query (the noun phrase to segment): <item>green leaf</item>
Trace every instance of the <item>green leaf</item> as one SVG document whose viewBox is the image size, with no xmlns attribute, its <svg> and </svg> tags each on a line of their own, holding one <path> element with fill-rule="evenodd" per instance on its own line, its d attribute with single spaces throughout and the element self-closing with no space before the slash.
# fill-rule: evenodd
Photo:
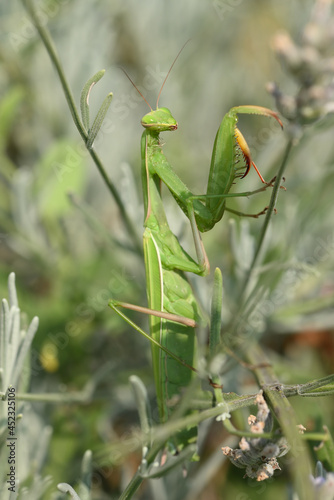
<svg viewBox="0 0 334 500">
<path fill-rule="evenodd" d="M 333 438 L 330 432 L 326 426 L 324 426 L 324 430 L 328 435 L 328 440 L 325 440 L 320 443 L 319 446 L 313 448 L 316 452 L 318 460 L 325 464 L 325 468 L 331 471 L 334 471 L 334 443 Z"/>
<path fill-rule="evenodd" d="M 96 137 L 102 125 L 102 124 L 112 100 L 113 94 L 109 93 L 103 102 L 97 114 L 93 124 L 90 130 L 89 131 L 87 140 L 86 144 L 88 149 L 91 149 L 95 140 Z"/>
<path fill-rule="evenodd" d="M 87 132 L 89 129 L 89 96 L 91 91 L 93 87 L 105 74 L 105 70 L 103 69 L 98 72 L 92 77 L 87 81 L 82 90 L 81 94 L 80 103 L 81 113 L 83 124 Z"/>
</svg>

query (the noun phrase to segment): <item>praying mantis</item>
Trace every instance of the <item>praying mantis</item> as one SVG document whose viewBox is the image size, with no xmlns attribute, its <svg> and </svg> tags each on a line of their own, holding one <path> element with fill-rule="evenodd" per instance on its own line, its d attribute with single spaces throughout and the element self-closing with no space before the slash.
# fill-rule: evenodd
<svg viewBox="0 0 334 500">
<path fill-rule="evenodd" d="M 172 66 L 159 92 L 156 108 L 145 115 L 141 122 L 144 130 L 141 141 L 141 177 L 143 189 L 145 216 L 143 241 L 148 304 L 147 308 L 110 300 L 109 306 L 151 341 L 153 368 L 160 419 L 163 424 L 170 416 L 170 401 L 181 396 L 182 390 L 190 384 L 194 375 L 194 366 L 196 359 L 196 325 L 204 321 L 203 314 L 185 275 L 186 271 L 201 276 L 207 275 L 210 269 L 209 262 L 199 233 L 210 230 L 222 217 L 226 209 L 237 214 L 226 206 L 226 198 L 238 196 L 247 196 L 265 190 L 273 181 L 266 183 L 252 160 L 249 148 L 245 139 L 237 127 L 238 114 L 255 114 L 273 118 L 282 126 L 278 114 L 267 108 L 249 105 L 234 107 L 225 115 L 217 132 L 213 148 L 206 195 L 194 195 L 176 174 L 163 152 L 159 133 L 177 130 L 177 123 L 168 108 L 158 106 L 161 92 Z M 197 262 L 187 253 L 169 227 L 161 194 L 162 181 L 167 187 L 190 222 L 196 252 Z M 248 173 L 252 165 L 255 168 L 264 186 L 254 191 L 238 193 L 230 193 L 230 189 L 237 178 L 244 178 Z M 135 325 L 121 312 L 120 307 L 140 311 L 149 315 L 150 336 Z M 194 429 L 188 429 L 178 436 L 177 449 L 181 449 L 197 437 Z M 241 157 L 242 165 L 237 164 Z M 252 214 L 251 217 L 256 217 L 260 214 Z"/>
</svg>

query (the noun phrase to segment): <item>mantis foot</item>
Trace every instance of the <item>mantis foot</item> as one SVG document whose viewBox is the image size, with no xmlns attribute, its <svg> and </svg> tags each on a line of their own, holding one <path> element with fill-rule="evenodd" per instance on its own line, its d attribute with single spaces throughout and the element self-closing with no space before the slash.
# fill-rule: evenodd
<svg viewBox="0 0 334 500">
<path fill-rule="evenodd" d="M 265 184 L 269 187 L 273 187 L 276 180 L 277 176 L 274 176 L 269 182 L 265 182 Z M 281 189 L 285 190 L 286 192 L 286 188 L 285 187 L 281 185 L 280 188 Z M 283 176 L 282 181 L 285 182 L 285 177 L 284 178 Z"/>
<path fill-rule="evenodd" d="M 257 218 L 262 215 L 266 214 L 266 213 L 269 208 L 267 205 L 262 211 L 256 214 L 250 215 L 249 216 L 256 218 Z M 277 212 L 277 210 L 275 207 L 274 209 L 274 213 L 276 216 Z"/>
</svg>

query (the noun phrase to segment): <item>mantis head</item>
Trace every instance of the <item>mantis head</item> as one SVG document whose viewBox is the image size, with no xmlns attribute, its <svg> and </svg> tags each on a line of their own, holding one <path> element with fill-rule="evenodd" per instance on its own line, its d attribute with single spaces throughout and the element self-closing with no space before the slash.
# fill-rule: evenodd
<svg viewBox="0 0 334 500">
<path fill-rule="evenodd" d="M 176 121 L 168 108 L 163 107 L 153 110 L 148 113 L 142 118 L 141 123 L 143 127 L 155 132 L 159 133 L 165 131 L 176 130 L 178 126 Z"/>
</svg>

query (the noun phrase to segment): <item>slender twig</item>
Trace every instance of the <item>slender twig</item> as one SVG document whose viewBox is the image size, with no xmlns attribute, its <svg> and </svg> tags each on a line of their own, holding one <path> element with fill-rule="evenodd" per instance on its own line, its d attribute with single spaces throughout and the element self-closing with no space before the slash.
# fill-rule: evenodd
<svg viewBox="0 0 334 500">
<path fill-rule="evenodd" d="M 133 476 L 131 480 L 128 484 L 126 488 L 123 492 L 119 498 L 119 500 L 128 500 L 133 498 L 133 496 L 138 489 L 142 483 L 144 479 L 140 474 L 139 470 L 137 470 L 136 474 Z"/>
<path fill-rule="evenodd" d="M 61 83 L 73 120 L 86 146 L 87 144 L 87 134 L 81 120 L 62 66 L 55 47 L 48 31 L 41 23 L 31 0 L 21 0 L 42 40 L 46 49 L 55 68 Z M 142 246 L 138 238 L 137 233 L 133 224 L 127 213 L 125 206 L 114 184 L 109 178 L 101 160 L 93 148 L 87 148 L 87 149 L 117 205 L 122 219 L 135 248 L 138 253 L 142 254 Z"/>
<path fill-rule="evenodd" d="M 233 340 L 232 345 L 230 345 L 231 348 L 238 344 L 238 335 L 236 335 L 236 331 L 240 322 L 240 318 L 242 317 L 242 313 L 247 302 L 247 298 L 246 295 L 248 291 L 248 287 L 254 272 L 255 272 L 258 261 L 263 245 L 269 224 L 274 211 L 283 176 L 293 144 L 293 140 L 289 140 L 287 144 L 280 168 L 275 181 L 270 201 L 265 218 L 251 264 L 241 284 L 236 302 L 235 310 L 231 316 L 232 318 L 230 322 L 226 327 L 224 335 L 225 339 L 230 339 L 224 343 L 228 344 L 232 338 Z"/>
</svg>

